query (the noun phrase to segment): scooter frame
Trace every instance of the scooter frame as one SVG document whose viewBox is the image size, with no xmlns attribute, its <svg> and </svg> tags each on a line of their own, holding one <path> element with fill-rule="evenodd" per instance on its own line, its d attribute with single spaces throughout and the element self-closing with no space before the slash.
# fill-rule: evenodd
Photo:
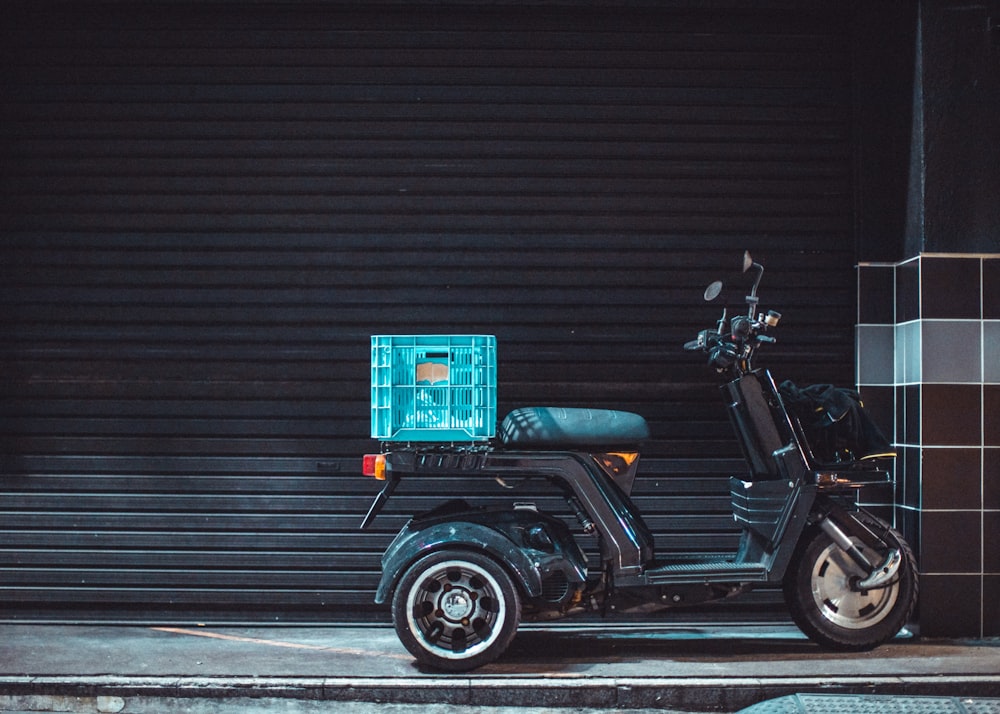
<svg viewBox="0 0 1000 714">
<path fill-rule="evenodd" d="M 652 534 L 629 496 L 639 462 L 637 453 L 508 449 L 494 445 L 486 447 L 425 446 L 396 449 L 383 454 L 386 483 L 365 518 L 363 528 L 372 522 L 403 478 L 440 475 L 498 479 L 507 482 L 542 477 L 561 487 L 583 530 L 597 534 L 600 550 L 602 587 L 588 587 L 587 559 L 566 523 L 523 503 L 511 509 L 487 509 L 454 499 L 411 519 L 385 551 L 375 602 L 386 603 L 406 567 L 431 551 L 468 549 L 487 553 L 510 568 L 531 608 L 525 616 L 553 617 L 581 604 L 621 610 L 652 609 L 695 604 L 734 595 L 758 585 L 781 583 L 806 524 L 820 524 L 868 574 L 870 588 L 892 579 L 899 564 L 898 553 L 890 552 L 883 563 L 871 563 L 853 544 L 852 537 L 877 550 L 886 550 L 886 542 L 852 514 L 854 495 L 859 489 L 890 483 L 890 474 L 871 462 L 824 465 L 815 461 L 798 422 L 790 416 L 768 371 L 755 370 L 721 386 L 750 471 L 746 478 L 730 478 L 732 512 L 742 531 L 738 552 L 727 555 L 683 555 L 657 561 Z"/>
</svg>

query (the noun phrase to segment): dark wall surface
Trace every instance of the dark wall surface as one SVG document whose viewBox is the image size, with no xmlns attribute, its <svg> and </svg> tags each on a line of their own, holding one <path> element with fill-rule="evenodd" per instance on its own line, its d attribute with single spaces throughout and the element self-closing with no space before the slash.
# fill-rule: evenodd
<svg viewBox="0 0 1000 714">
<path fill-rule="evenodd" d="M 925 0 L 920 5 L 919 85 L 915 104 L 918 113 L 913 131 L 915 162 L 910 200 L 915 209 L 908 228 L 906 258 L 922 252 L 949 253 L 1000 253 L 1000 123 L 997 119 L 1000 106 L 1000 4 L 994 1 L 969 4 Z"/>
<path fill-rule="evenodd" d="M 916 0 L 905 2 L 881 3 L 858 2 L 852 26 L 854 65 L 853 82 L 855 117 L 854 125 L 855 165 L 855 235 L 858 247 L 858 260 L 865 262 L 895 262 L 904 257 L 908 217 L 915 208 L 911 200 L 911 179 L 919 162 L 918 156 L 912 156 L 915 107 L 916 46 L 918 9 Z"/>
</svg>

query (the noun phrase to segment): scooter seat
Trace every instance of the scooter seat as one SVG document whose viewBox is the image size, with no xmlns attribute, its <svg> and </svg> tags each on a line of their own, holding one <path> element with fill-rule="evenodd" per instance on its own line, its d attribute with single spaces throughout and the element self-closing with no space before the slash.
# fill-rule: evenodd
<svg viewBox="0 0 1000 714">
<path fill-rule="evenodd" d="M 633 446 L 649 438 L 649 428 L 644 418 L 637 414 L 622 411 L 580 408 L 548 407 L 525 407 L 513 410 L 503 420 L 500 428 L 502 444 L 519 448 L 597 448 L 606 449 Z"/>
</svg>

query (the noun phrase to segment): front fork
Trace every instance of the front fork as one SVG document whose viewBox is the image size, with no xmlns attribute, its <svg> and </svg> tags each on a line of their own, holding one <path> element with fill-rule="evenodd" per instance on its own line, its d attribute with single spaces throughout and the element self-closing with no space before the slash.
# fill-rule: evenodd
<svg viewBox="0 0 1000 714">
<path fill-rule="evenodd" d="M 902 564 L 902 554 L 898 548 L 894 548 L 871 530 L 840 505 L 833 501 L 827 501 L 826 506 L 819 514 L 818 525 L 831 539 L 836 545 L 842 549 L 863 572 L 867 573 L 866 577 L 852 579 L 851 588 L 857 592 L 885 587 L 893 582 Z M 877 553 L 886 546 L 890 546 L 887 555 L 878 563 L 872 563 L 853 541 L 851 535 Z"/>
</svg>

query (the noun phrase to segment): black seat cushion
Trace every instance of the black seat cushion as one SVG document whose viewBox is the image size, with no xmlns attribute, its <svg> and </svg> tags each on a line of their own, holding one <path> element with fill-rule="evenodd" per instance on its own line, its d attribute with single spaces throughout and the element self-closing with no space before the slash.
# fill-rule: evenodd
<svg viewBox="0 0 1000 714">
<path fill-rule="evenodd" d="M 553 407 L 523 407 L 510 412 L 501 423 L 501 439 L 504 444 L 521 448 L 571 448 L 598 447 L 604 449 L 634 446 L 649 438 L 648 425 L 643 417 L 634 413 L 612 410 Z"/>
</svg>

